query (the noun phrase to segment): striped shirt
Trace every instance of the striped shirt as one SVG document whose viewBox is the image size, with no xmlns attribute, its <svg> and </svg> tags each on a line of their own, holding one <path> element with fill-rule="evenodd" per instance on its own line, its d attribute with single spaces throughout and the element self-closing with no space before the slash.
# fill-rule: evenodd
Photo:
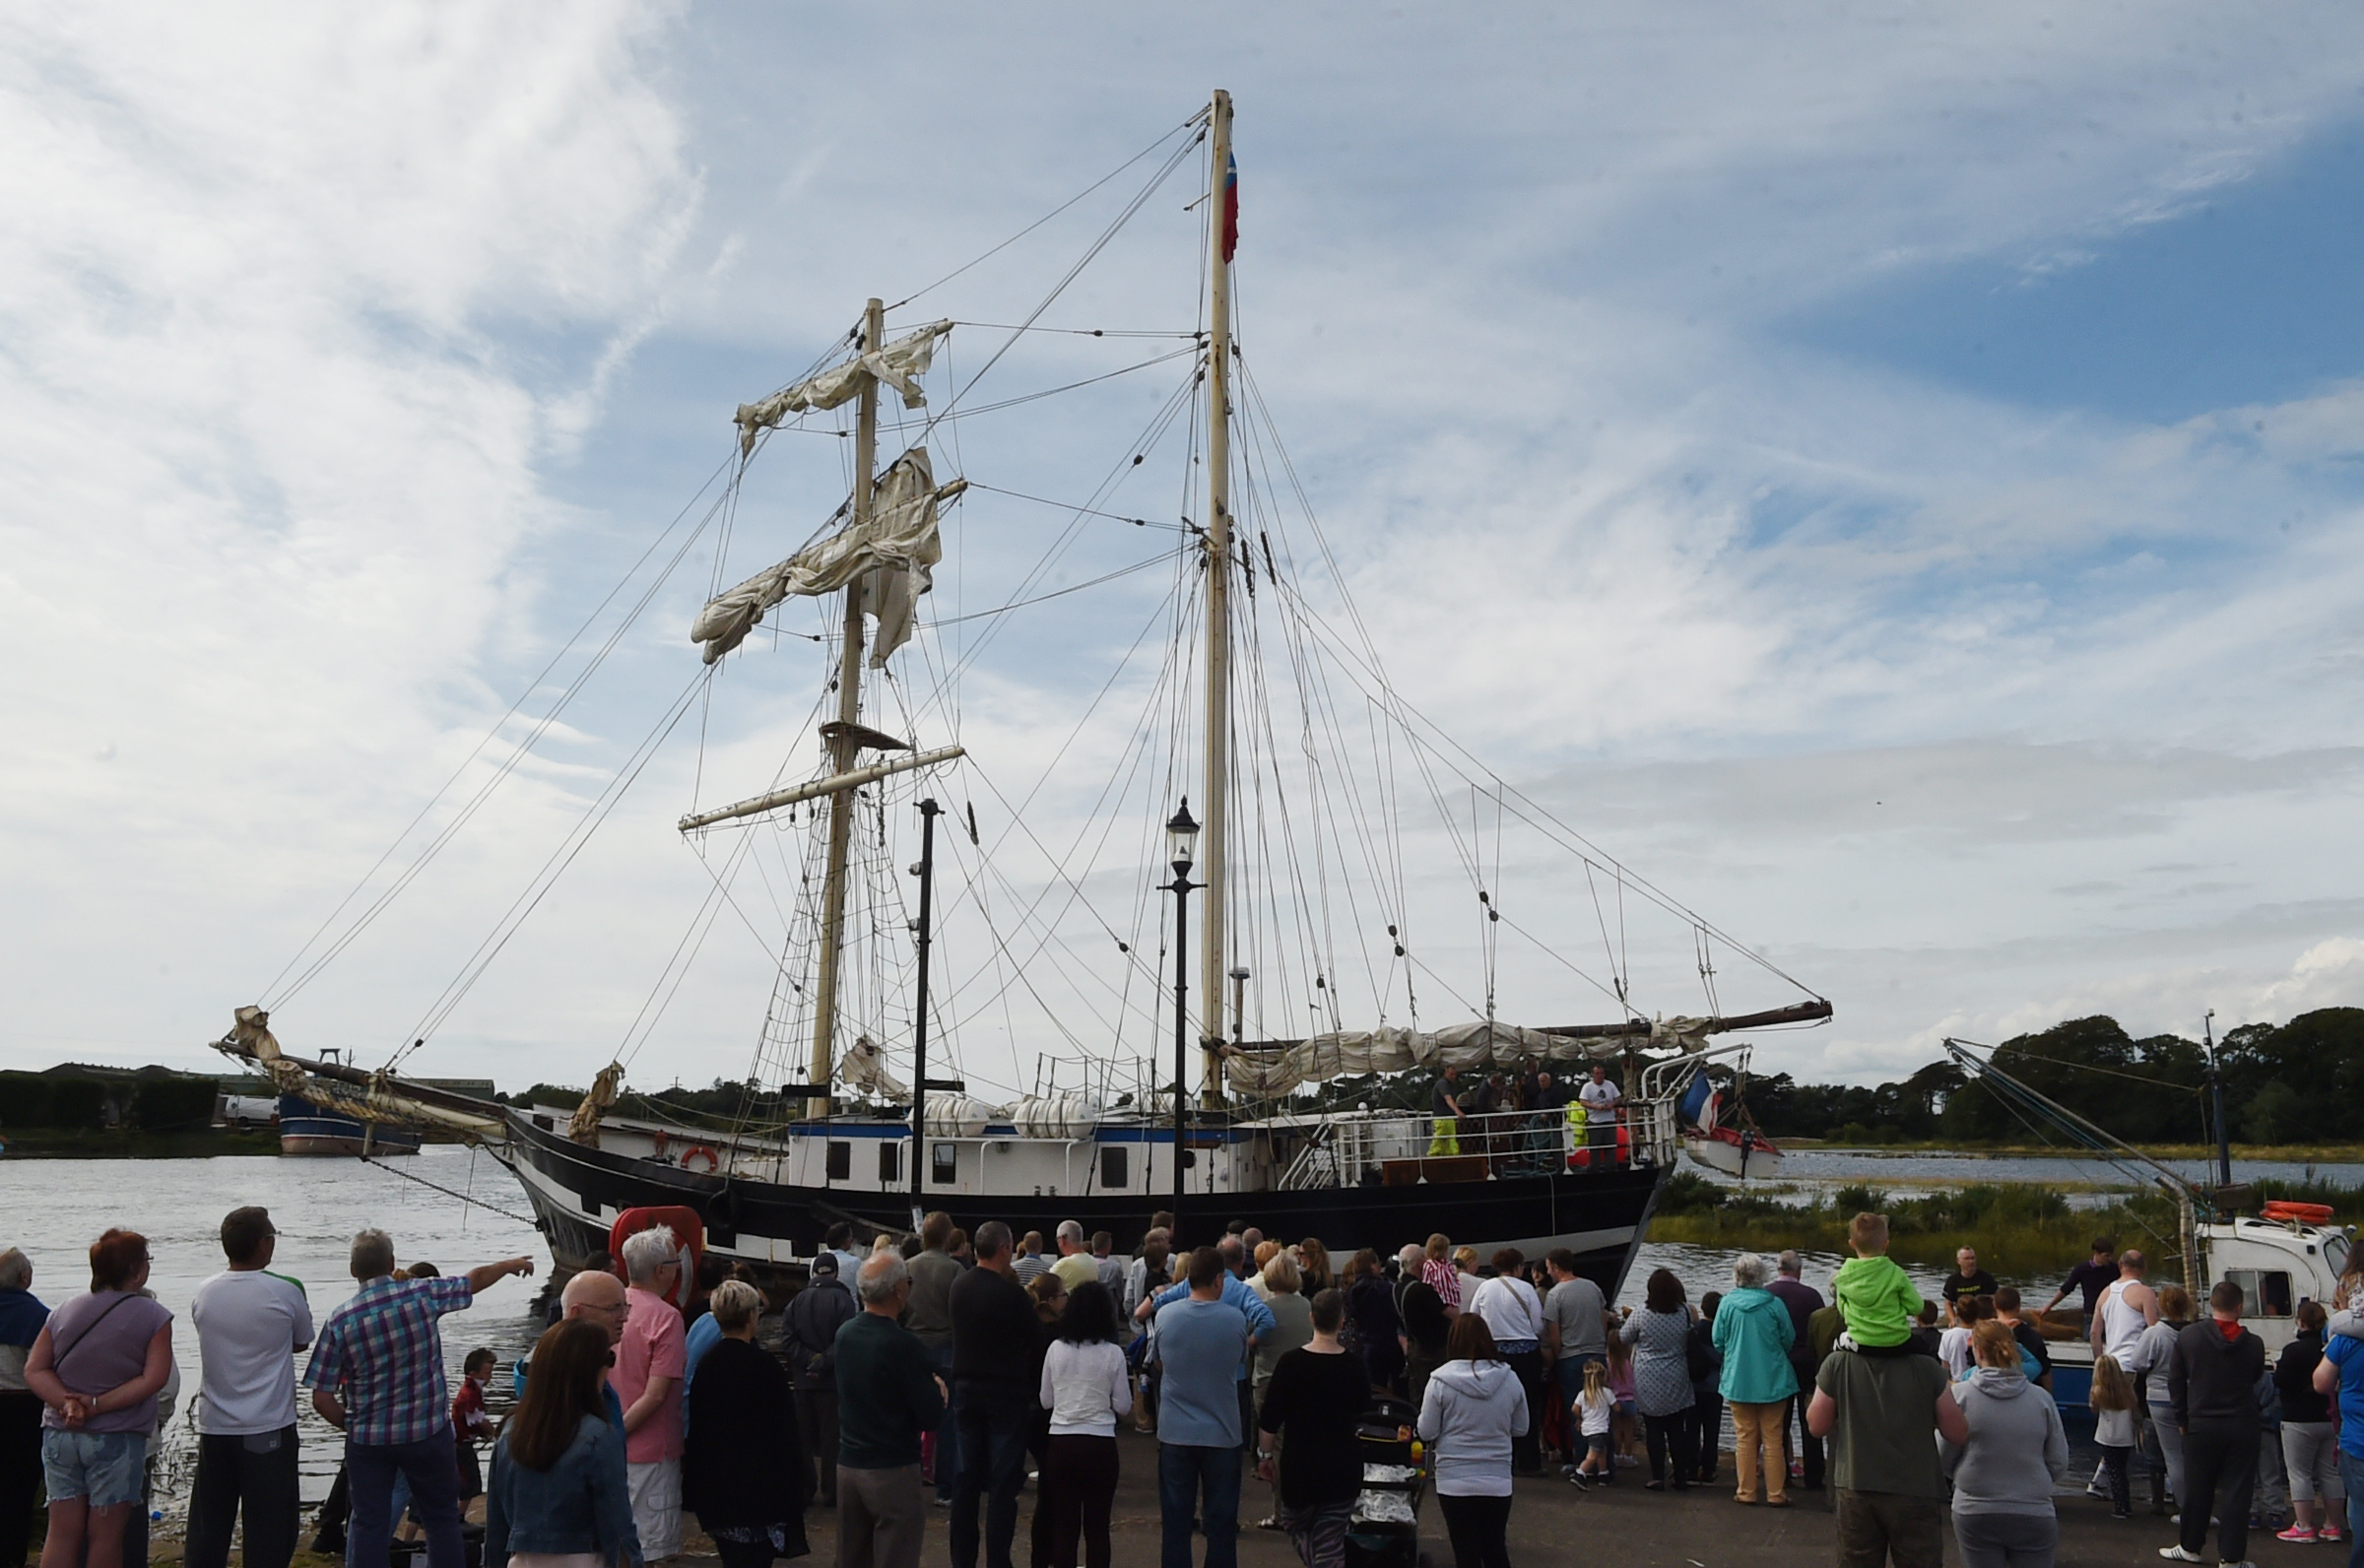
<svg viewBox="0 0 2364 1568">
<path fill-rule="evenodd" d="M 1460 1310 L 1464 1305 L 1459 1274 L 1450 1259 L 1429 1259 L 1423 1262 L 1420 1273 L 1420 1278 L 1434 1289 L 1448 1311 Z"/>
<path fill-rule="evenodd" d="M 337 1391 L 347 1406 L 347 1440 L 368 1446 L 420 1442 L 449 1430 L 449 1407 L 437 1318 L 469 1307 L 473 1294 L 464 1276 L 397 1282 L 389 1276 L 365 1282 L 355 1296 L 335 1310 L 322 1327 L 305 1372 L 306 1387 Z"/>
</svg>

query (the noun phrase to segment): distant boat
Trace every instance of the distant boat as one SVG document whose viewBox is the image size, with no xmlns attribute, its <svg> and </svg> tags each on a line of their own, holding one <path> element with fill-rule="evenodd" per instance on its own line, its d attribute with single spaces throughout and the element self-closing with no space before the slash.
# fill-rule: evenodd
<svg viewBox="0 0 2364 1568">
<path fill-rule="evenodd" d="M 378 1125 L 372 1126 L 352 1118 L 327 1112 L 297 1095 L 282 1095 L 279 1107 L 281 1153 L 291 1155 L 418 1154 L 423 1141 L 418 1132 Z"/>
<path fill-rule="evenodd" d="M 423 1140 L 419 1130 L 376 1122 L 364 1122 L 296 1094 L 284 1093 L 278 1099 L 277 1114 L 282 1155 L 326 1155 L 352 1156 L 419 1153 Z M 330 1047 L 322 1057 L 333 1060 L 341 1053 Z"/>
<path fill-rule="evenodd" d="M 1738 1128 L 1722 1120 L 1722 1094 L 1705 1072 L 1692 1078 L 1677 1114 L 1682 1147 L 1693 1161 L 1712 1170 L 1740 1178 L 1777 1176 L 1783 1159 L 1782 1151 L 1751 1123 Z"/>
</svg>

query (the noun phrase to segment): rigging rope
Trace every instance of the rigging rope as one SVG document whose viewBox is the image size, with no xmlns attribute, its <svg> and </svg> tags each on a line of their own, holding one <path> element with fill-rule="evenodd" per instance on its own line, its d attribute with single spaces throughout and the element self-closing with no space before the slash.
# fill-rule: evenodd
<svg viewBox="0 0 2364 1568">
<path fill-rule="evenodd" d="M 407 888 L 515 769 L 578 694 L 685 558 L 715 513 L 713 506 L 557 701 L 452 819 L 427 843 L 419 856 L 329 947 L 274 998 L 271 993 L 393 856 L 404 840 L 422 823 L 573 648 L 711 487 L 731 466 L 727 458 L 632 563 L 570 636 L 424 806 L 262 992 L 272 1010 L 284 1007 L 353 942 Z"/>
<path fill-rule="evenodd" d="M 492 1203 L 389 1164 L 373 1155 L 356 1155 L 361 1161 L 458 1200 L 464 1204 L 484 1209 L 503 1217 L 539 1230 L 541 1221 L 530 1215 L 522 1215 Z"/>
</svg>

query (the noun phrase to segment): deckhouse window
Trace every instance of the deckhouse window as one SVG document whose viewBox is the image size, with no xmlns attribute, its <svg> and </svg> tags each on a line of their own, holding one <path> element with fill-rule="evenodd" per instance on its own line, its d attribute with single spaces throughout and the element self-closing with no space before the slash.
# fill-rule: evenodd
<svg viewBox="0 0 2364 1568">
<path fill-rule="evenodd" d="M 2244 1293 L 2244 1317 L 2288 1318 L 2294 1313 L 2290 1274 L 2285 1271 L 2227 1270 L 2224 1278 L 2239 1285 Z"/>
<path fill-rule="evenodd" d="M 878 1159 L 879 1178 L 883 1184 L 893 1184 L 900 1180 L 899 1172 L 901 1144 L 891 1142 L 882 1142 L 879 1146 Z"/>
<path fill-rule="evenodd" d="M 842 1181 L 850 1178 L 851 1153 L 851 1143 L 847 1141 L 829 1141 L 825 1147 L 825 1179 L 831 1181 Z"/>
<path fill-rule="evenodd" d="M 932 1170 L 932 1179 L 936 1184 L 950 1185 L 957 1181 L 958 1144 L 949 1142 L 938 1142 L 931 1146 Z"/>
<path fill-rule="evenodd" d="M 1121 1190 L 1127 1186 L 1129 1177 L 1128 1150 L 1121 1146 L 1105 1146 L 1100 1151 L 1100 1184 L 1103 1188 Z"/>
</svg>

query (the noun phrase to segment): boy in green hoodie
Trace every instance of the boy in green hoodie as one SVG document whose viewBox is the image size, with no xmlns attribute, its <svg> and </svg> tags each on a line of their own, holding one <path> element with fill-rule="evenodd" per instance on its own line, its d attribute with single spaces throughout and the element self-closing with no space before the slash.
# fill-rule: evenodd
<svg viewBox="0 0 2364 1568">
<path fill-rule="evenodd" d="M 1850 1226 L 1850 1243 L 1857 1256 L 1841 1265 L 1834 1276 L 1832 1290 L 1849 1334 L 1857 1344 L 1871 1349 L 1903 1345 L 1909 1338 L 1913 1317 L 1922 1309 L 1923 1299 L 1902 1269 L 1885 1256 L 1889 1241 L 1887 1222 L 1882 1214 L 1857 1213 Z"/>
</svg>

